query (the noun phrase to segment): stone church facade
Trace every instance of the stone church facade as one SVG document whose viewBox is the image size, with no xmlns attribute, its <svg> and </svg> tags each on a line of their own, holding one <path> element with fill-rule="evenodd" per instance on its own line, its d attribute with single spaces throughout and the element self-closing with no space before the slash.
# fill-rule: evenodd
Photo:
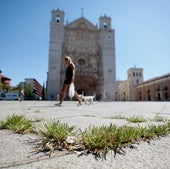
<svg viewBox="0 0 170 169">
<path fill-rule="evenodd" d="M 65 71 L 64 58 L 66 55 L 70 55 L 76 67 L 75 86 L 76 91 L 81 94 L 82 92 L 86 95 L 94 95 L 95 93 L 97 99 L 102 100 L 115 100 L 116 78 L 115 50 L 114 29 L 111 28 L 111 18 L 106 16 L 101 16 L 99 19 L 99 26 L 94 25 L 83 16 L 74 21 L 70 23 L 64 24 L 64 17 L 65 13 L 58 9 L 51 12 L 50 35 L 49 54 L 49 58 L 47 78 L 47 100 L 56 99 L 60 92 L 64 79 Z"/>
</svg>

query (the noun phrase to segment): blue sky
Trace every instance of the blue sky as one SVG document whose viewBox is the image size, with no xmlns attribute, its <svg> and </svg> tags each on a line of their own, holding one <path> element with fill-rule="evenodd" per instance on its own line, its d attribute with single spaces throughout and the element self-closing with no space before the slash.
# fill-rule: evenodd
<svg viewBox="0 0 170 169">
<path fill-rule="evenodd" d="M 65 23 L 68 19 L 69 23 L 81 17 L 81 8 L 84 7 L 83 16 L 95 25 L 101 15 L 105 15 L 112 17 L 112 28 L 115 29 L 116 65 L 116 80 L 127 80 L 127 70 L 130 68 L 135 66 L 144 69 L 144 80 L 170 73 L 170 18 L 170 0 L 0 0 L 0 70 L 2 70 L 2 74 L 12 79 L 11 84 L 15 86 L 26 78 L 36 78 L 40 84 L 45 83 L 47 78 L 48 64 L 49 38 L 51 10 L 59 8 L 65 12 Z"/>
</svg>

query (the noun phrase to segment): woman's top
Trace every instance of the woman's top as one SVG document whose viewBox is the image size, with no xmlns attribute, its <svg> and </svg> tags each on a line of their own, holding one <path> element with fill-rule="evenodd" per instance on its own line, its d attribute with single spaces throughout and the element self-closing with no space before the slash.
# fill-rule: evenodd
<svg viewBox="0 0 170 169">
<path fill-rule="evenodd" d="M 73 75 L 73 65 L 71 64 L 67 67 L 65 77 L 64 84 L 71 84 L 72 79 Z"/>
</svg>

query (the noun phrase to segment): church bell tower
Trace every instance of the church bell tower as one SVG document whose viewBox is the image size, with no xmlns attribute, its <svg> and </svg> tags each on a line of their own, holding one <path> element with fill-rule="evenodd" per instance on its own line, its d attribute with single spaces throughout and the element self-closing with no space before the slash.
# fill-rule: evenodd
<svg viewBox="0 0 170 169">
<path fill-rule="evenodd" d="M 111 28 L 111 18 L 106 16 L 101 16 L 99 19 L 100 38 L 100 44 L 102 60 L 103 79 L 103 99 L 108 100 L 115 100 L 116 79 L 116 74 L 115 55 L 115 42 L 114 33 L 114 29 Z"/>
<path fill-rule="evenodd" d="M 51 13 L 50 31 L 50 35 L 49 54 L 49 61 L 48 65 L 47 82 L 47 99 L 50 100 L 56 99 L 57 95 L 60 91 L 58 91 L 60 88 L 60 79 L 61 67 L 62 53 L 62 49 L 64 38 L 64 17 L 65 13 L 62 11 L 58 9 L 57 10 L 53 10 Z M 56 93 L 53 92 L 55 91 Z"/>
</svg>

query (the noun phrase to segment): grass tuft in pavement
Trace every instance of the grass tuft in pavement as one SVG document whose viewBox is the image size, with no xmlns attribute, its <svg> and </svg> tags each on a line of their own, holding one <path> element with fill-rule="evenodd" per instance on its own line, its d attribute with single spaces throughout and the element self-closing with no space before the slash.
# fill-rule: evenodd
<svg viewBox="0 0 170 169">
<path fill-rule="evenodd" d="M 24 118 L 24 116 L 17 115 L 13 114 L 11 117 L 7 117 L 7 120 L 5 121 L 0 121 L 0 129 L 7 129 L 12 131 L 16 133 L 22 134 L 34 132 L 33 131 L 32 129 L 33 129 L 31 121 Z"/>
<path fill-rule="evenodd" d="M 42 137 L 39 145 L 40 147 L 40 151 L 50 151 L 50 155 L 56 150 L 66 150 L 69 152 L 79 151 L 81 155 L 83 151 L 84 152 L 93 154 L 97 158 L 102 158 L 106 159 L 106 155 L 109 150 L 114 151 L 114 157 L 118 153 L 125 154 L 124 148 L 127 147 L 134 148 L 134 144 L 138 143 L 141 141 L 148 141 L 170 134 L 170 120 L 166 120 L 162 125 L 151 125 L 147 127 L 139 127 L 141 126 L 136 127 L 124 126 L 119 127 L 110 123 L 109 127 L 104 125 L 99 127 L 93 126 L 88 127 L 83 131 L 77 130 L 75 126 L 70 126 L 66 123 L 60 123 L 60 121 L 54 120 L 43 124 L 43 128 L 39 130 Z M 28 133 L 32 131 L 32 126 L 31 121 L 27 120 L 22 116 L 12 115 L 12 117 L 8 117 L 6 121 L 0 121 L 0 129 L 8 129 L 13 131 L 17 133 Z M 147 121 L 140 117 L 133 117 L 130 121 L 141 122 Z"/>
<path fill-rule="evenodd" d="M 140 123 L 148 121 L 145 119 L 145 118 L 137 116 L 135 116 L 127 118 L 127 121 L 134 123 Z"/>
<path fill-rule="evenodd" d="M 40 133 L 43 138 L 42 142 L 43 146 L 43 151 L 49 151 L 47 150 L 53 151 L 57 149 L 58 150 L 62 150 L 67 147 L 66 141 L 69 135 L 70 136 L 75 136 L 76 134 L 76 127 L 74 126 L 70 126 L 66 123 L 63 124 L 58 121 L 54 120 L 53 121 L 46 123 L 44 123 L 43 128 L 44 129 L 40 129 Z"/>
</svg>

